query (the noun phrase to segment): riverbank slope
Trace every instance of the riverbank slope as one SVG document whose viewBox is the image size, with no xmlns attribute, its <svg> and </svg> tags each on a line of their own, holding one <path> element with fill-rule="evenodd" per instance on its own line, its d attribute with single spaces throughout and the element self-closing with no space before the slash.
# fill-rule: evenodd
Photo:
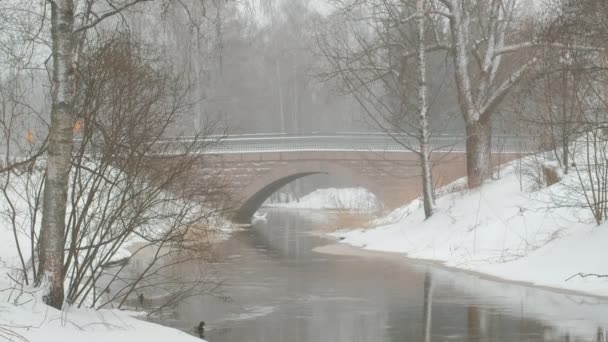
<svg viewBox="0 0 608 342">
<path fill-rule="evenodd" d="M 463 189 L 464 180 L 460 180 L 443 190 L 445 194 L 437 199 L 434 216 L 426 220 L 419 201 L 415 201 L 372 223 L 373 228 L 332 233 L 344 243 L 370 250 L 400 253 L 410 258 L 438 261 L 447 266 L 487 274 L 499 278 L 576 291 L 594 295 L 608 296 L 608 279 L 602 276 L 608 274 L 608 265 L 604 261 L 606 255 L 608 239 L 608 224 L 596 225 L 589 208 L 585 208 L 584 194 L 574 190 L 578 180 L 578 174 L 572 172 L 555 185 L 534 189 L 531 179 L 521 173 L 520 162 L 513 162 L 501 171 L 501 177 L 473 190 Z"/>
</svg>

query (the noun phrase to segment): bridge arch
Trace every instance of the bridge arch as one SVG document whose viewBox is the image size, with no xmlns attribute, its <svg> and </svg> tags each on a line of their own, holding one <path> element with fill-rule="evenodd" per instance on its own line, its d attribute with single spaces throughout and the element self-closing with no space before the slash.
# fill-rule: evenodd
<svg viewBox="0 0 608 342">
<path fill-rule="evenodd" d="M 240 223 L 250 223 L 252 216 L 271 195 L 286 185 L 297 179 L 316 174 L 328 174 L 347 177 L 355 181 L 358 186 L 364 187 L 373 193 L 375 192 L 374 181 L 368 177 L 361 174 L 346 166 L 330 161 L 293 161 L 275 168 L 263 176 L 257 179 L 243 189 L 238 195 L 240 199 L 233 215 L 233 221 Z"/>
</svg>

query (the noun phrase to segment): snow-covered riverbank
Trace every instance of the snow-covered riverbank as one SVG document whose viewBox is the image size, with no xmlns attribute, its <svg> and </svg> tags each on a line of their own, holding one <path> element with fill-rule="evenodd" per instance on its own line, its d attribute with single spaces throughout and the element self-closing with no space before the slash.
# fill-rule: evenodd
<svg viewBox="0 0 608 342">
<path fill-rule="evenodd" d="M 132 316 L 132 313 L 116 310 L 95 310 L 67 308 L 62 311 L 57 310 L 44 304 L 39 291 L 29 287 L 21 289 L 9 278 L 9 274 L 14 274 L 14 269 L 2 259 L 0 263 L 0 340 L 12 341 L 79 342 L 85 341 L 92 342 L 96 341 L 129 342 L 137 341 L 160 342 L 170 341 L 175 342 L 194 342 L 203 340 L 178 330 L 143 321 Z M 4 235 L 5 229 L 0 229 L 3 233 L 0 237 L 2 251 L 6 254 L 6 241 L 10 241 L 8 237 Z"/>
<path fill-rule="evenodd" d="M 441 262 L 448 266 L 482 273 L 501 278 L 544 286 L 577 291 L 595 295 L 608 296 L 608 278 L 574 276 L 580 273 L 608 275 L 608 265 L 605 261 L 608 239 L 608 224 L 596 226 L 588 209 L 569 205 L 564 200 L 576 196 L 571 190 L 577 176 L 573 171 L 558 184 L 535 191 L 526 191 L 528 185 L 526 180 L 521 181 L 516 162 L 503 169 L 500 179 L 488 183 L 479 189 L 455 191 L 438 198 L 435 214 L 427 221 L 418 201 L 397 210 L 385 217 L 374 222 L 375 228 L 333 233 L 345 243 L 371 250 L 401 253 L 410 258 L 433 260 Z M 462 185 L 462 180 L 455 185 Z"/>
<path fill-rule="evenodd" d="M 328 188 L 326 189 L 318 189 L 304 196 L 298 200 L 285 203 L 274 203 L 270 202 L 263 205 L 266 207 L 304 209 L 312 209 L 345 210 L 350 210 L 364 212 L 376 212 L 382 209 L 382 203 L 377 199 L 375 195 L 366 189 L 362 188 Z"/>
<path fill-rule="evenodd" d="M 6 301 L 4 297 L 0 304 L 0 338 L 9 341 L 19 341 L 80 342 L 84 341 L 91 342 L 131 342 L 136 341 L 159 342 L 199 342 L 203 340 L 178 330 L 143 321 L 132 317 L 123 312 L 107 310 L 69 310 L 59 311 L 51 308 L 38 301 L 17 305 Z M 0 282 L 0 286 L 6 285 Z"/>
</svg>

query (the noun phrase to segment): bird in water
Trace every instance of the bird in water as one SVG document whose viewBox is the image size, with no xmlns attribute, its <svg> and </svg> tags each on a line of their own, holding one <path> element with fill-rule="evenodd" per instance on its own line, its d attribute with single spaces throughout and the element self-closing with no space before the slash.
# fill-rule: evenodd
<svg viewBox="0 0 608 342">
<path fill-rule="evenodd" d="M 268 212 L 267 212 L 263 214 L 258 214 L 257 212 L 253 214 L 252 223 L 261 222 L 267 222 L 267 218 Z"/>
<path fill-rule="evenodd" d="M 203 339 L 204 339 L 205 322 L 203 321 L 201 321 L 197 327 L 198 328 L 196 328 L 200 338 Z"/>
</svg>

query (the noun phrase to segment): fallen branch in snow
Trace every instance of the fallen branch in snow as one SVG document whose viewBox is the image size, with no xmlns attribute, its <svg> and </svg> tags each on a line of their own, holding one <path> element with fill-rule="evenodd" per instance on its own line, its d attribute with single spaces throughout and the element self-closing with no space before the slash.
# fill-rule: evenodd
<svg viewBox="0 0 608 342">
<path fill-rule="evenodd" d="M 23 336 L 17 333 L 10 329 L 4 327 L 7 327 L 4 325 L 0 325 L 0 337 L 6 338 L 7 340 L 12 341 L 22 341 L 26 342 L 30 341 L 28 340 Z"/>
<path fill-rule="evenodd" d="M 582 273 L 578 273 L 566 279 L 565 281 L 568 281 L 576 277 L 586 278 L 587 277 L 593 276 L 599 278 L 608 278 L 608 275 L 604 275 L 591 273 L 586 274 Z"/>
</svg>

